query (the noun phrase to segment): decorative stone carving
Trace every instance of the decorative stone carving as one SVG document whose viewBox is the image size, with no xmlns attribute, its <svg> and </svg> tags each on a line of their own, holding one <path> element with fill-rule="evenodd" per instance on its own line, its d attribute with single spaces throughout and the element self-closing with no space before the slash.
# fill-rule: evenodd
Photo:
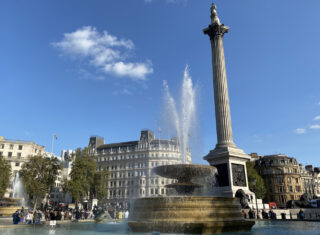
<svg viewBox="0 0 320 235">
<path fill-rule="evenodd" d="M 236 164 L 232 163 L 232 167 L 233 183 L 234 186 L 246 186 L 246 181 L 244 165 L 238 164 Z"/>
<path fill-rule="evenodd" d="M 224 34 L 228 32 L 229 28 L 229 27 L 222 24 L 223 25 L 214 24 L 216 25 L 210 25 L 205 29 L 203 30 L 204 34 L 206 34 L 211 38 L 209 39 L 213 40 L 217 37 L 223 37 Z"/>
</svg>

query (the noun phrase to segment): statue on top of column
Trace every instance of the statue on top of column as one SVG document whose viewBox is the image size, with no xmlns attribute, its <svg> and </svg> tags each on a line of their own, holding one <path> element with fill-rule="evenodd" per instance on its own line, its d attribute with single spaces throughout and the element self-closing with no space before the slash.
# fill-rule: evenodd
<svg viewBox="0 0 320 235">
<path fill-rule="evenodd" d="M 219 19 L 218 16 L 216 9 L 216 6 L 213 2 L 210 9 L 211 11 L 211 23 L 212 25 L 216 24 L 220 25 L 221 24 Z"/>
</svg>

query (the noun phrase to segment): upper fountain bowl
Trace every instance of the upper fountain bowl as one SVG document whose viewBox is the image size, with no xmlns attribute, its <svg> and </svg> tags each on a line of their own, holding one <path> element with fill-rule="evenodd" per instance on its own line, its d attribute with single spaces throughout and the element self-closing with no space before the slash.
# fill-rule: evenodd
<svg viewBox="0 0 320 235">
<path fill-rule="evenodd" d="M 153 168 L 154 173 L 155 173 L 160 176 L 168 178 L 178 179 L 179 182 L 190 182 L 192 178 L 195 178 L 208 176 L 213 174 L 217 172 L 216 168 L 212 166 L 193 164 L 177 164 L 175 165 L 166 165 L 160 166 Z"/>
</svg>

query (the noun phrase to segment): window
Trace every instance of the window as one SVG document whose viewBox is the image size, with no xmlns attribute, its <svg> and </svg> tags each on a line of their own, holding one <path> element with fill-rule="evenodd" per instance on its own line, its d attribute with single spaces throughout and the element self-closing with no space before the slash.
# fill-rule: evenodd
<svg viewBox="0 0 320 235">
<path fill-rule="evenodd" d="M 12 152 L 8 152 L 8 157 L 11 158 L 12 156 Z"/>
<path fill-rule="evenodd" d="M 23 145 L 19 145 L 18 149 L 21 150 L 23 149 Z"/>
<path fill-rule="evenodd" d="M 164 189 L 162 187 L 161 192 L 161 194 L 164 194 Z"/>
<path fill-rule="evenodd" d="M 152 189 L 151 188 L 150 192 L 153 196 L 154 193 L 154 190 Z"/>
<path fill-rule="evenodd" d="M 1 144 L 0 147 L 2 149 L 4 149 L 5 145 L 3 144 Z"/>
<path fill-rule="evenodd" d="M 0 156 L 3 156 L 3 152 L 0 152 Z"/>
<path fill-rule="evenodd" d="M 296 183 L 300 182 L 299 181 L 298 178 L 295 179 Z"/>
<path fill-rule="evenodd" d="M 288 183 L 291 183 L 291 177 L 288 177 L 287 179 Z"/>
<path fill-rule="evenodd" d="M 16 166 L 20 166 L 20 162 L 16 162 L 15 165 Z"/>
<path fill-rule="evenodd" d="M 296 186 L 296 192 L 300 192 L 301 190 L 300 186 Z"/>
<path fill-rule="evenodd" d="M 292 186 L 289 186 L 289 192 L 293 192 L 293 190 Z"/>
<path fill-rule="evenodd" d="M 12 143 L 10 146 L 10 149 L 14 149 L 12 148 L 14 147 Z"/>
<path fill-rule="evenodd" d="M 286 203 L 286 196 L 285 195 L 281 195 L 280 198 L 282 203 Z"/>
</svg>

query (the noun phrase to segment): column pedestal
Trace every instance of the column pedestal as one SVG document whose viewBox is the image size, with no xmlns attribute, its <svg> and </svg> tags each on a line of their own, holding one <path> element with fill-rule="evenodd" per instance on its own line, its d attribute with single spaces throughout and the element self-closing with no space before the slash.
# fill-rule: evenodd
<svg viewBox="0 0 320 235">
<path fill-rule="evenodd" d="M 210 153 L 203 158 L 210 163 L 210 165 L 216 167 L 218 171 L 217 179 L 216 196 L 227 197 L 235 197 L 236 192 L 241 188 L 245 193 L 250 195 L 253 194 L 249 189 L 248 184 L 246 166 L 246 161 L 250 160 L 250 156 L 248 155 L 242 150 L 235 147 L 227 147 L 223 148 L 217 148 L 208 152 Z"/>
</svg>

